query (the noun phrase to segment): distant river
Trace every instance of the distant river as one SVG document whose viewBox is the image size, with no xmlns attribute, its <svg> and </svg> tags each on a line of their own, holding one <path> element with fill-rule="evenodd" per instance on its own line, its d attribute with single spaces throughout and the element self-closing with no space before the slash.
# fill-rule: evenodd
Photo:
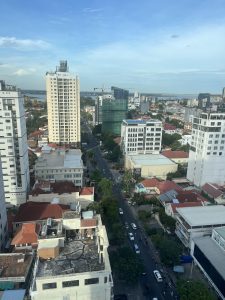
<svg viewBox="0 0 225 300">
<path fill-rule="evenodd" d="M 34 98 L 40 101 L 44 101 L 42 102 L 46 101 L 46 94 L 39 94 L 31 93 L 23 92 L 24 95 Z"/>
</svg>

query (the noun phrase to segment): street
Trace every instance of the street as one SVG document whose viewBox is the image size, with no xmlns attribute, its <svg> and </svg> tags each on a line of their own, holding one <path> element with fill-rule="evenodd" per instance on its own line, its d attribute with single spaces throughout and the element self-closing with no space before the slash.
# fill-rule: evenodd
<svg viewBox="0 0 225 300">
<path fill-rule="evenodd" d="M 150 244 L 149 244 L 144 232 L 140 227 L 139 221 L 135 219 L 131 208 L 127 202 L 124 198 L 122 194 L 120 183 L 114 177 L 109 167 L 108 163 L 102 156 L 98 143 L 92 133 L 89 127 L 85 124 L 83 124 L 85 130 L 88 134 L 89 141 L 87 150 L 91 149 L 94 153 L 94 157 L 98 168 L 104 177 L 113 181 L 113 192 L 116 197 L 118 201 L 119 207 L 123 209 L 123 214 L 120 214 L 121 219 L 123 224 L 128 223 L 129 227 L 126 230 L 128 239 L 128 232 L 133 233 L 134 237 L 134 241 L 129 241 L 131 247 L 134 251 L 134 243 L 137 244 L 140 250 L 140 258 L 143 262 L 144 268 L 145 268 L 144 275 L 140 275 L 140 283 L 142 287 L 143 292 L 139 299 L 153 299 L 154 297 L 158 299 L 166 299 L 170 300 L 175 299 L 175 290 L 166 275 L 164 269 L 163 272 L 161 271 L 162 267 L 158 263 L 155 258 L 155 254 Z M 163 277 L 163 282 L 157 282 L 152 270 L 160 270 Z M 135 230 L 131 227 L 131 223 L 135 223 L 137 225 L 137 229 Z"/>
</svg>

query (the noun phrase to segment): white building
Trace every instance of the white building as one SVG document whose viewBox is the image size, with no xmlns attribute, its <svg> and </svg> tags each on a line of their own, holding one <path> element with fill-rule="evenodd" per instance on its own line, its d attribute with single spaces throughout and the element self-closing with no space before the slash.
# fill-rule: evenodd
<svg viewBox="0 0 225 300">
<path fill-rule="evenodd" d="M 81 157 L 81 151 L 78 149 L 63 150 L 55 149 L 57 150 L 52 150 L 47 153 L 43 153 L 38 158 L 35 163 L 35 178 L 38 179 L 48 180 L 55 181 L 70 181 L 74 183 L 78 187 L 83 187 L 83 168 L 84 170 L 83 163 Z"/>
<path fill-rule="evenodd" d="M 176 229 L 175 231 L 177 235 L 182 242 L 186 247 L 191 247 L 191 243 L 194 238 L 205 236 L 211 236 L 213 228 L 225 226 L 225 206 L 221 205 L 212 205 L 208 206 L 191 207 L 181 208 L 176 208 L 178 214 L 177 217 Z"/>
<path fill-rule="evenodd" d="M 208 182 L 215 183 L 223 185 L 225 182 L 225 119 L 225 113 L 202 113 L 199 118 L 197 117 L 193 119 L 192 137 L 191 146 L 189 154 L 189 158 L 187 174 L 187 178 L 191 181 L 197 186 L 202 186 Z"/>
<path fill-rule="evenodd" d="M 124 154 L 133 154 L 131 155 L 140 154 L 157 154 L 161 151 L 162 129 L 162 122 L 157 120 L 123 120 L 121 127 L 121 147 Z"/>
<path fill-rule="evenodd" d="M 68 70 L 67 61 L 61 61 L 55 72 L 47 72 L 46 77 L 47 102 L 48 112 L 48 119 L 49 141 L 50 142 L 66 144 L 79 145 L 80 141 L 80 92 L 79 79 L 72 74 Z"/>
<path fill-rule="evenodd" d="M 50 299 L 59 300 L 91 300 L 95 299 L 104 300 L 113 300 L 113 283 L 110 264 L 107 249 L 109 244 L 105 227 L 102 223 L 100 215 L 94 215 L 92 211 L 87 211 L 83 212 L 81 218 L 78 212 L 74 211 L 69 211 L 64 213 L 63 222 L 57 222 L 53 220 L 47 221 L 46 225 L 42 225 L 41 235 L 38 241 L 38 250 L 37 248 L 38 257 L 34 269 L 30 292 L 31 300 L 41 299 L 46 300 Z"/>
<path fill-rule="evenodd" d="M 27 193 L 29 189 L 30 178 L 29 177 L 29 170 L 28 153 L 27 138 L 24 105 L 23 106 L 24 100 L 20 91 L 16 87 L 7 85 L 2 81 L 0 81 L 0 152 L 2 163 L 3 177 L 6 202 L 15 205 L 19 205 L 25 202 L 27 197 Z"/>
<path fill-rule="evenodd" d="M 192 137 L 191 133 L 190 135 L 188 134 L 186 135 L 182 135 L 182 137 L 179 141 L 183 147 L 183 145 L 185 145 L 189 144 L 190 146 L 192 138 Z"/>
<path fill-rule="evenodd" d="M 5 203 L 4 189 L 3 180 L 2 169 L 1 162 L 1 158 L 0 160 L 0 216 L 1 214 L 0 223 L 0 250 L 2 250 L 5 245 L 7 241 L 8 235 L 7 217 Z"/>
<path fill-rule="evenodd" d="M 205 237 L 195 238 L 192 243 L 191 248 L 191 254 L 195 262 L 207 279 L 212 287 L 214 288 L 220 299 L 225 300 L 225 227 L 221 227 L 213 229 L 211 238 L 210 236 Z"/>
</svg>

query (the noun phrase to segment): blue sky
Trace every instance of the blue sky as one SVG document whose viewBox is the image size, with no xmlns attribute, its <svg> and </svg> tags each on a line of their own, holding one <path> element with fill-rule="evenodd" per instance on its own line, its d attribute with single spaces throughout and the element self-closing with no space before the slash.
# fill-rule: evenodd
<svg viewBox="0 0 225 300">
<path fill-rule="evenodd" d="M 128 0 L 62 0 L 40 0 L 36 1 L 20 0 L 1 0 L 0 27 L 0 78 L 21 88 L 34 89 L 45 89 L 45 73 L 50 70 L 54 70 L 60 59 L 67 59 L 71 71 L 80 76 L 81 90 L 91 90 L 95 87 L 108 87 L 114 85 L 142 92 L 191 93 L 207 92 L 220 93 L 225 85 L 225 0 Z"/>
</svg>

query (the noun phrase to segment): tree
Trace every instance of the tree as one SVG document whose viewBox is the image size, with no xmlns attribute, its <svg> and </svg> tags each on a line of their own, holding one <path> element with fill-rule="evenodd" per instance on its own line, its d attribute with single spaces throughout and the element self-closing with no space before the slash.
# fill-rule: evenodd
<svg viewBox="0 0 225 300">
<path fill-rule="evenodd" d="M 101 192 L 102 196 L 103 197 L 107 197 L 112 195 L 112 181 L 109 180 L 105 178 L 102 178 L 98 184 L 98 187 Z"/>
<path fill-rule="evenodd" d="M 130 170 L 126 170 L 123 177 L 122 185 L 125 192 L 125 193 L 130 195 L 133 185 L 133 178 L 132 171 Z"/>
<path fill-rule="evenodd" d="M 180 296 L 180 300 L 215 300 L 217 299 L 211 291 L 207 288 L 205 284 L 199 281 L 189 280 L 190 281 L 179 280 L 177 284 L 177 289 Z"/>
<path fill-rule="evenodd" d="M 138 216 L 139 218 L 142 222 L 146 222 L 150 219 L 152 214 L 151 213 L 151 212 L 143 210 L 139 210 L 138 212 Z"/>
<path fill-rule="evenodd" d="M 138 280 L 140 275 L 143 270 L 143 266 L 142 264 L 133 251 L 128 247 L 121 247 L 116 251 L 110 252 L 110 260 L 113 270 L 116 274 L 119 279 L 121 280 L 125 280 L 128 285 L 136 284 Z"/>
<path fill-rule="evenodd" d="M 181 140 L 181 135 L 180 135 L 176 133 L 171 135 L 164 132 L 162 134 L 162 144 L 165 146 L 171 146 L 174 142 L 179 140 L 180 138 Z"/>
<path fill-rule="evenodd" d="M 101 134 L 102 124 L 99 124 L 95 126 L 92 131 L 93 135 Z"/>
<path fill-rule="evenodd" d="M 170 231 L 174 232 L 175 230 L 176 223 L 175 219 L 174 219 L 166 214 L 164 210 L 164 208 L 161 208 L 159 212 L 159 215 L 160 221 L 164 226 L 164 227 L 169 229 Z"/>
<path fill-rule="evenodd" d="M 91 181 L 95 181 L 97 184 L 100 180 L 101 182 L 102 177 L 100 171 L 99 170 L 95 170 L 95 171 L 91 173 L 90 178 Z"/>
</svg>

